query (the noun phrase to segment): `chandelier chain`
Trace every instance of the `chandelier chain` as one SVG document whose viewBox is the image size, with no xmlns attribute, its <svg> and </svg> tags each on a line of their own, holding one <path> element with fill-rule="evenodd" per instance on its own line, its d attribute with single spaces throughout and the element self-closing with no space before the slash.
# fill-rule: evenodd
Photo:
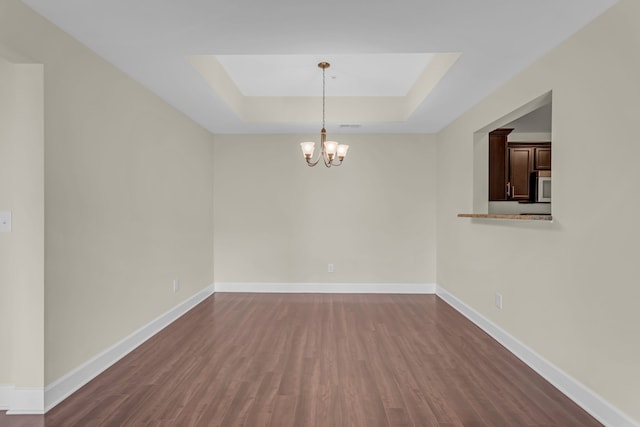
<svg viewBox="0 0 640 427">
<path fill-rule="evenodd" d="M 325 128 L 325 74 L 326 68 L 323 67 L 322 69 L 323 73 L 323 95 L 322 99 L 323 103 L 323 126 L 321 127 Z"/>
</svg>

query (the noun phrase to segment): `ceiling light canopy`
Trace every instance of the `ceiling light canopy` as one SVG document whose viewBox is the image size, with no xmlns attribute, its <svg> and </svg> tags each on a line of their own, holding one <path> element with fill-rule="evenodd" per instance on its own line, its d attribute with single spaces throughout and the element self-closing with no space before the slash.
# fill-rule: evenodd
<svg viewBox="0 0 640 427">
<path fill-rule="evenodd" d="M 331 66 L 328 62 L 319 62 L 318 67 L 322 69 L 323 77 L 322 112 L 321 147 L 321 151 L 319 156 L 314 162 L 312 159 L 315 148 L 315 142 L 303 142 L 300 144 L 304 156 L 308 166 L 313 167 L 317 165 L 321 159 L 322 159 L 326 167 L 337 166 L 341 165 L 347 153 L 349 146 L 333 141 L 326 141 L 325 116 L 325 70 Z"/>
</svg>

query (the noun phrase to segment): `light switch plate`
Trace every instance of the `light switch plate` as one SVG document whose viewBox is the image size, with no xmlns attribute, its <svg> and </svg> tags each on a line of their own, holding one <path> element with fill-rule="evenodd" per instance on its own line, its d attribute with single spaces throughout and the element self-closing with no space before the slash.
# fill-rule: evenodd
<svg viewBox="0 0 640 427">
<path fill-rule="evenodd" d="M 11 219 L 12 216 L 11 211 L 0 211 L 0 232 L 11 232 L 12 230 Z"/>
</svg>

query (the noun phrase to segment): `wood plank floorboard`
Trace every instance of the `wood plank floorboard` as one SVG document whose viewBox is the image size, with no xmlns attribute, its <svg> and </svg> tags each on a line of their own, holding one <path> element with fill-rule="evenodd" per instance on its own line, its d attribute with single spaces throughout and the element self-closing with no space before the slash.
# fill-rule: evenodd
<svg viewBox="0 0 640 427">
<path fill-rule="evenodd" d="M 600 424 L 491 338 L 435 295 L 266 294 L 235 294 L 217 293 L 162 331 L 47 413 L 45 420 L 47 427 L 126 426 L 332 426 L 414 426 L 459 427 L 531 426 L 588 427 Z M 29 426 L 17 423 L 18 417 L 0 414 L 0 425 L 10 427 Z M 13 417 L 16 423 L 4 424 Z"/>
<path fill-rule="evenodd" d="M 45 427 L 45 417 L 42 415 L 6 415 L 6 411 L 0 411 L 0 427 Z"/>
</svg>

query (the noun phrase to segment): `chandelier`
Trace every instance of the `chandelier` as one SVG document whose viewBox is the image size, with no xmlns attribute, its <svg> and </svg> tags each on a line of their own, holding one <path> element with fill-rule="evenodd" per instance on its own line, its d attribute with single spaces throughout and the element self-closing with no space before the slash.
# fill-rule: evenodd
<svg viewBox="0 0 640 427">
<path fill-rule="evenodd" d="M 302 142 L 300 145 L 308 166 L 313 167 L 322 159 L 326 167 L 337 166 L 341 165 L 347 153 L 349 146 L 344 144 L 340 144 L 335 141 L 326 141 L 325 116 L 325 70 L 331 66 L 328 62 L 319 62 L 318 67 L 322 69 L 323 77 L 322 111 L 321 147 L 321 151 L 319 156 L 315 161 L 311 161 L 314 153 L 315 142 Z M 337 156 L 337 164 L 335 161 Z"/>
</svg>

